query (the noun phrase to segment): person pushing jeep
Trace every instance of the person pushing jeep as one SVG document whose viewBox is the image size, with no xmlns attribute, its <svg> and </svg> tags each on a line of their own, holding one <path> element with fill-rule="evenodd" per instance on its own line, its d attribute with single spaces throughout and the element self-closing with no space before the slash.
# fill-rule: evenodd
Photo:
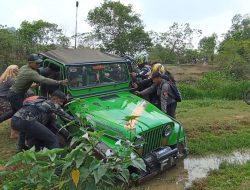
<svg viewBox="0 0 250 190">
<path fill-rule="evenodd" d="M 17 76 L 15 80 L 15 82 L 10 89 L 10 90 L 7 95 L 7 99 L 9 100 L 13 113 L 12 112 L 13 116 L 18 110 L 22 108 L 24 99 L 25 98 L 25 94 L 31 86 L 33 82 L 40 83 L 56 85 L 65 84 L 69 81 L 63 80 L 59 81 L 44 77 L 37 72 L 37 70 L 40 66 L 40 64 L 44 61 L 37 55 L 39 54 L 31 54 L 28 58 L 28 64 L 21 67 Z M 25 135 L 22 131 L 19 134 L 19 139 L 23 139 Z M 18 149 L 23 149 L 23 147 L 18 147 Z"/>
<path fill-rule="evenodd" d="M 161 73 L 160 73 L 157 71 L 153 73 L 151 78 L 153 82 L 153 85 L 152 85 L 146 89 L 140 92 L 138 91 L 134 92 L 138 95 L 146 95 L 152 93 L 156 88 L 157 90 L 157 96 L 159 96 L 160 100 L 160 107 L 163 112 L 172 117 L 175 118 L 175 113 L 177 105 L 176 95 L 171 87 L 170 81 L 164 80 L 162 77 Z"/>
<path fill-rule="evenodd" d="M 59 81 L 44 77 L 37 72 L 37 70 L 40 66 L 40 64 L 44 61 L 37 55 L 39 54 L 31 54 L 28 58 L 28 64 L 21 67 L 15 81 L 14 85 L 11 87 L 7 97 L 11 105 L 13 112 L 13 114 L 19 110 L 22 107 L 24 98 L 25 98 L 25 94 L 31 86 L 33 82 L 37 83 L 41 83 L 55 85 L 60 85 L 60 84 L 64 85 L 68 82 L 67 78 L 66 80 L 59 80 Z"/>
<path fill-rule="evenodd" d="M 56 89 L 52 94 L 49 100 L 39 97 L 33 100 L 29 100 L 25 101 L 22 108 L 17 111 L 14 115 L 11 120 L 11 128 L 20 132 L 20 134 L 17 146 L 17 151 L 19 152 L 27 149 L 25 142 L 25 138 L 27 138 L 33 142 L 36 147 L 45 147 L 49 149 L 59 148 L 59 144 L 56 136 L 49 127 L 49 126 L 59 131 L 64 132 L 63 135 L 66 137 L 68 137 L 67 131 L 56 124 L 55 119 L 55 115 L 60 115 L 66 118 L 70 121 L 74 118 L 62 110 L 61 106 L 65 103 L 67 99 L 64 93 Z"/>
</svg>

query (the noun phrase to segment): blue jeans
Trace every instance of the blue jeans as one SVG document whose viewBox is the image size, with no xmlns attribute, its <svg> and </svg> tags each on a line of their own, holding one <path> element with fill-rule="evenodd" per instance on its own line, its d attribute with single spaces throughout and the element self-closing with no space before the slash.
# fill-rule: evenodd
<svg viewBox="0 0 250 190">
<path fill-rule="evenodd" d="M 59 144 L 57 138 L 55 134 L 45 126 L 36 120 L 30 121 L 23 120 L 14 116 L 13 118 L 12 116 L 11 125 L 12 129 L 19 131 L 21 135 L 19 137 L 18 146 L 20 147 L 24 147 L 25 145 L 25 136 L 27 136 L 31 137 L 36 140 L 43 143 L 41 144 L 48 149 L 59 148 Z"/>
</svg>

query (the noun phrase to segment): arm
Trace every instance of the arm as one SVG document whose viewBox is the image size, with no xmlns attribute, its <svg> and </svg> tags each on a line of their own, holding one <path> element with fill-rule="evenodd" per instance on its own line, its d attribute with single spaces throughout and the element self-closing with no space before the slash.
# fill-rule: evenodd
<svg viewBox="0 0 250 190">
<path fill-rule="evenodd" d="M 48 84 L 55 85 L 59 85 L 60 83 L 60 81 L 55 80 L 48 78 L 45 77 L 39 74 L 38 72 L 34 71 L 32 74 L 31 78 L 32 78 L 34 82 Z"/>
<path fill-rule="evenodd" d="M 5 84 L 9 89 L 12 85 L 13 85 L 15 81 L 14 78 L 8 78 Z"/>
<path fill-rule="evenodd" d="M 167 101 L 169 88 L 169 84 L 168 83 L 164 83 L 162 86 L 161 93 L 160 98 L 161 96 L 161 110 L 165 113 L 167 113 Z"/>
<path fill-rule="evenodd" d="M 143 68 L 142 69 L 139 73 L 136 73 L 136 77 L 141 77 L 146 75 L 149 71 L 149 69 L 145 67 Z"/>
<path fill-rule="evenodd" d="M 152 81 L 152 79 L 147 79 L 137 82 L 138 88 L 139 91 L 143 90 L 149 87 L 153 84 Z"/>
<path fill-rule="evenodd" d="M 148 95 L 152 93 L 156 90 L 156 86 L 157 85 L 153 84 L 151 86 L 140 92 L 140 95 L 144 95 L 142 96 L 147 95 Z"/>
</svg>

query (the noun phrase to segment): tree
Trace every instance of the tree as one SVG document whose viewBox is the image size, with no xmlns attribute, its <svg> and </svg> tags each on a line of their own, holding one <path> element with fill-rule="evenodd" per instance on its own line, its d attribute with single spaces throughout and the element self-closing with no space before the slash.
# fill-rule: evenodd
<svg viewBox="0 0 250 190">
<path fill-rule="evenodd" d="M 225 36 L 224 40 L 223 40 L 219 46 L 218 53 L 218 57 L 220 62 L 229 73 L 233 75 L 237 78 L 243 78 L 249 74 L 250 70 L 250 17 L 247 15 L 243 16 L 239 14 L 236 14 L 232 19 L 232 25 L 230 29 Z"/>
<path fill-rule="evenodd" d="M 37 20 L 39 21 L 27 22 L 29 21 L 24 21 L 22 22 L 20 27 L 17 32 L 18 32 L 19 39 L 22 43 L 23 45 L 23 49 L 25 54 L 28 54 L 32 52 L 46 51 L 47 50 L 54 49 L 57 47 L 68 47 L 69 45 L 69 38 L 64 35 L 63 36 L 62 29 L 59 29 L 57 24 L 47 22 L 42 20 Z"/>
<path fill-rule="evenodd" d="M 249 15 L 245 15 L 243 16 L 240 14 L 236 14 L 232 19 L 232 25 L 230 29 L 225 36 L 225 39 L 231 38 L 238 39 L 249 39 L 250 37 L 250 17 Z"/>
<path fill-rule="evenodd" d="M 0 67 L 1 65 L 0 71 L 2 72 L 5 68 L 6 66 L 10 64 L 15 57 L 16 45 L 15 45 L 17 40 L 16 38 L 16 34 L 15 30 L 12 30 L 6 26 L 4 26 L 0 25 Z"/>
<path fill-rule="evenodd" d="M 184 24 L 173 23 L 173 25 L 169 27 L 168 31 L 161 33 L 150 32 L 152 38 L 155 46 L 159 45 L 166 49 L 165 56 L 170 54 L 172 58 L 167 62 L 171 63 L 178 62 L 176 63 L 181 63 L 186 62 L 184 58 L 182 56 L 185 54 L 186 50 L 191 49 L 193 48 L 192 41 L 194 35 L 198 35 L 198 37 L 201 33 L 201 30 L 193 29 L 192 29 L 188 23 Z"/>
<path fill-rule="evenodd" d="M 217 36 L 214 32 L 214 34 L 212 34 L 212 36 L 207 37 L 203 37 L 199 42 L 199 46 L 198 48 L 203 56 L 205 56 L 209 57 L 212 62 L 214 58 L 214 55 L 216 46 Z"/>
<path fill-rule="evenodd" d="M 97 41 L 101 41 L 102 46 L 100 47 L 106 51 L 115 53 L 120 55 L 127 54 L 133 54 L 137 51 L 141 51 L 151 46 L 151 40 L 148 33 L 144 31 L 144 27 L 140 18 L 139 15 L 134 12 L 131 5 L 126 6 L 119 2 L 107 0 L 105 0 L 103 4 L 90 11 L 89 11 L 87 19 L 89 24 L 93 27 L 93 34 L 97 37 Z"/>
<path fill-rule="evenodd" d="M 51 23 L 40 20 L 31 22 L 23 21 L 18 29 L 0 25 L 0 62 L 1 66 L 0 70 L 4 70 L 7 65 L 11 64 L 15 64 L 22 65 L 26 60 L 27 55 L 31 53 L 36 52 L 45 51 L 57 48 L 58 47 L 62 47 L 67 48 L 70 42 L 68 37 L 65 36 L 56 24 Z"/>
<path fill-rule="evenodd" d="M 78 48 L 87 48 L 96 49 L 101 47 L 100 39 L 99 41 L 98 39 L 93 33 L 89 32 L 87 33 L 85 33 L 79 34 L 77 39 L 78 41 Z"/>
<path fill-rule="evenodd" d="M 150 47 L 149 54 L 150 60 L 153 62 L 159 62 L 163 64 L 172 64 L 176 63 L 176 57 L 174 53 L 169 49 L 164 47 L 159 44 L 155 46 L 151 48 Z"/>
</svg>

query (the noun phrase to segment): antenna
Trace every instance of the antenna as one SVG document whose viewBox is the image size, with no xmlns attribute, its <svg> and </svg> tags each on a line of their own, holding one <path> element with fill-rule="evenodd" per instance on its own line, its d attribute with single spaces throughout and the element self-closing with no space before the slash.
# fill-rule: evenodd
<svg viewBox="0 0 250 190">
<path fill-rule="evenodd" d="M 75 32 L 75 50 L 77 46 L 77 16 L 79 3 L 80 2 L 76 1 L 76 19 Z"/>
</svg>

